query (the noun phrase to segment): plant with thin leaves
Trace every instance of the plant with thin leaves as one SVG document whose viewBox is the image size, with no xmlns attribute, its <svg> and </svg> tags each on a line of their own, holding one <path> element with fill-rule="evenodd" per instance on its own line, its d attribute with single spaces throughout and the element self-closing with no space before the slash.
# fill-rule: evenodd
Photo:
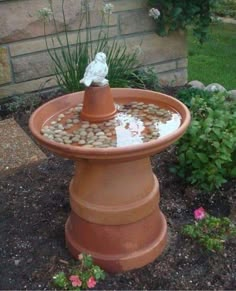
<svg viewBox="0 0 236 291">
<path fill-rule="evenodd" d="M 111 45 L 112 46 L 106 47 L 104 49 L 105 54 L 106 52 L 107 58 L 107 62 L 109 67 L 108 78 L 109 82 L 112 87 L 127 87 L 132 85 L 132 76 L 135 76 L 135 70 L 138 63 L 137 62 L 137 57 L 136 53 L 130 54 L 127 52 L 127 48 L 126 46 L 121 44 L 114 40 Z"/>
<path fill-rule="evenodd" d="M 124 40 L 122 41 L 110 38 L 109 33 L 109 27 L 111 11 L 111 7 L 109 5 L 109 10 L 107 14 L 105 13 L 106 9 L 102 9 L 101 21 L 101 25 L 99 28 L 98 37 L 95 42 L 93 38 L 91 20 L 91 13 L 88 1 L 81 1 L 82 5 L 80 11 L 80 19 L 75 44 L 70 44 L 70 33 L 67 28 L 64 4 L 64 0 L 62 0 L 62 10 L 64 29 L 64 34 L 60 33 L 53 13 L 51 14 L 56 33 L 55 37 L 46 35 L 46 25 L 48 21 L 44 21 L 44 31 L 47 49 L 50 57 L 54 65 L 54 71 L 58 85 L 66 92 L 74 92 L 82 90 L 85 87 L 79 82 L 83 77 L 86 67 L 91 61 L 96 53 L 102 51 L 107 55 L 107 62 L 109 69 L 108 78 L 111 87 L 134 87 L 144 88 L 144 84 L 136 74 L 135 72 L 139 64 L 137 51 L 128 52 L 128 48 Z M 82 39 L 82 35 L 85 31 L 85 40 Z M 85 30 L 81 29 L 85 26 Z M 50 37 L 51 42 L 48 41 Z"/>
</svg>

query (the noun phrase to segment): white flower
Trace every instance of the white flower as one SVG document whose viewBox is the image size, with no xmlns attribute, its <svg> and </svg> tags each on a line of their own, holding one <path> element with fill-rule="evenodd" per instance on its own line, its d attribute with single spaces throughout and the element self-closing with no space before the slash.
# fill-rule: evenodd
<svg viewBox="0 0 236 291">
<path fill-rule="evenodd" d="M 157 20 L 158 19 L 160 15 L 160 11 L 159 10 L 155 8 L 151 8 L 149 11 L 149 16 L 153 18 L 155 19 L 153 20 Z"/>
<path fill-rule="evenodd" d="M 38 18 L 42 21 L 45 22 L 50 22 L 52 19 L 53 13 L 51 9 L 49 8 L 45 8 L 47 7 L 40 9 L 37 11 Z"/>
<path fill-rule="evenodd" d="M 105 5 L 104 3 L 103 9 L 103 13 L 106 14 L 110 14 L 111 15 L 113 11 L 114 5 L 110 3 L 106 3 Z"/>
</svg>

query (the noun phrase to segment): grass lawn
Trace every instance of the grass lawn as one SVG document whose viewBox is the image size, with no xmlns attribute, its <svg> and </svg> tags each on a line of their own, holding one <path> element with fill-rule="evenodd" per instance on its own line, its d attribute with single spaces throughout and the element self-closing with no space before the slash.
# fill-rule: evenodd
<svg viewBox="0 0 236 291">
<path fill-rule="evenodd" d="M 210 29 L 209 40 L 202 45 L 200 45 L 190 32 L 188 36 L 189 66 L 188 64 L 189 81 L 194 80 L 198 80 L 202 82 L 206 85 L 213 83 L 219 83 L 224 86 L 227 90 L 236 89 L 236 24 L 228 24 L 218 23 L 212 25 Z"/>
</svg>

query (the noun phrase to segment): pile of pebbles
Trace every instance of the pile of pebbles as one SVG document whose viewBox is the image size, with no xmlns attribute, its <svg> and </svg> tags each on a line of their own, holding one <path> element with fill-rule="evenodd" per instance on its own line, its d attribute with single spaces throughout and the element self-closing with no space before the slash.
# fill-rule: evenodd
<svg viewBox="0 0 236 291">
<path fill-rule="evenodd" d="M 41 134 L 45 137 L 58 143 L 79 146 L 89 148 L 97 148 L 118 147 L 116 135 L 116 128 L 122 124 L 121 119 L 126 121 L 124 125 L 125 130 L 129 129 L 129 118 L 132 118 L 133 120 L 142 121 L 143 127 L 141 134 L 141 143 L 156 139 L 159 137 L 158 122 L 165 123 L 172 118 L 173 112 L 166 109 L 160 108 L 156 105 L 152 104 L 145 104 L 142 102 L 131 102 L 127 104 L 116 105 L 117 113 L 115 117 L 108 121 L 97 123 L 91 123 L 80 119 L 80 113 L 82 109 L 82 104 L 79 104 L 75 107 L 71 108 L 63 113 L 61 113 L 52 121 L 42 127 Z M 135 133 L 133 131 L 131 136 L 140 135 L 139 131 Z"/>
</svg>

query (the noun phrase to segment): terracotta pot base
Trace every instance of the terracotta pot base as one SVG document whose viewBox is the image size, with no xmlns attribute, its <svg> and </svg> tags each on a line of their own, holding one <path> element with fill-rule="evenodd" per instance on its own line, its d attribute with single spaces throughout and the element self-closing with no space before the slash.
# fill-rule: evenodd
<svg viewBox="0 0 236 291">
<path fill-rule="evenodd" d="M 76 259 L 81 251 L 92 255 L 96 263 L 109 272 L 120 272 L 140 267 L 154 260 L 162 251 L 166 242 L 166 234 L 167 228 L 165 219 L 159 208 L 159 200 L 160 196 L 158 179 L 153 174 L 149 158 L 142 158 L 142 159 L 127 161 L 113 161 L 113 163 L 102 161 L 82 159 L 76 163 L 75 174 L 70 185 L 70 202 L 72 211 L 66 225 L 66 242 L 70 251 Z"/>
<path fill-rule="evenodd" d="M 75 161 L 76 165 L 75 174 L 70 184 L 70 202 L 72 210 L 65 227 L 67 247 L 76 259 L 79 253 L 84 252 L 92 255 L 95 262 L 108 272 L 119 272 L 139 268 L 156 259 L 164 249 L 167 239 L 167 226 L 165 218 L 159 208 L 159 183 L 153 173 L 149 157 L 160 152 L 179 139 L 184 133 L 190 122 L 190 115 L 188 109 L 179 101 L 169 96 L 157 92 L 135 89 L 110 89 L 109 86 L 88 88 L 85 92 L 79 92 L 63 96 L 53 100 L 42 106 L 35 111 L 30 120 L 30 127 L 33 134 L 39 143 L 54 153 Z M 125 104 L 135 101 L 152 104 L 178 112 L 181 116 L 181 124 L 179 128 L 167 135 L 142 144 L 121 147 L 99 148 L 85 148 L 87 147 L 61 144 L 47 138 L 40 133 L 43 126 L 53 117 L 65 112 L 83 102 L 81 118 L 93 122 L 110 119 L 116 112 L 113 99 L 119 104 Z"/>
<path fill-rule="evenodd" d="M 147 217 L 135 223 L 125 225 L 111 226 L 99 225 L 85 221 L 72 212 L 68 219 L 65 227 L 66 243 L 71 254 L 77 259 L 79 253 L 87 253 L 92 255 L 94 262 L 103 268 L 104 270 L 112 273 L 126 271 L 141 267 L 155 260 L 162 252 L 166 246 L 167 238 L 167 224 L 164 216 L 157 207 L 156 211 Z"/>
</svg>

